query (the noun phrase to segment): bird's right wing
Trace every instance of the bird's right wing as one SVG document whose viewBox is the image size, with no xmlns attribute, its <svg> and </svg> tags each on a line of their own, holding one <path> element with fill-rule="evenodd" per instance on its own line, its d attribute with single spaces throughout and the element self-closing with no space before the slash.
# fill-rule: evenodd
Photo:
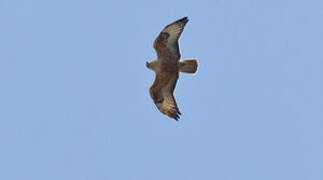
<svg viewBox="0 0 323 180">
<path fill-rule="evenodd" d="M 151 97 L 159 110 L 161 112 L 171 118 L 177 120 L 181 117 L 178 116 L 181 115 L 181 114 L 177 106 L 177 104 L 173 95 L 174 90 L 176 86 L 179 74 L 177 73 L 179 72 L 173 73 L 175 72 L 163 72 L 157 74 L 154 82 L 151 88 L 150 89 L 150 93 Z"/>
<path fill-rule="evenodd" d="M 179 119 L 181 114 L 178 108 L 177 104 L 173 95 L 169 95 L 171 96 L 164 97 L 164 102 L 163 102 L 161 107 L 159 109 L 162 113 L 173 119 L 177 120 Z"/>
</svg>

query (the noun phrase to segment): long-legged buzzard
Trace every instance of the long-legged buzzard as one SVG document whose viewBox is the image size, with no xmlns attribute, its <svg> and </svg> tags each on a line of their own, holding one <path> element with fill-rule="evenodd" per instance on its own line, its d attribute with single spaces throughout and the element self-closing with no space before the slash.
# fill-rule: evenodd
<svg viewBox="0 0 323 180">
<path fill-rule="evenodd" d="M 188 21 L 188 17 L 184 17 L 166 26 L 159 35 L 154 42 L 154 48 L 157 54 L 157 60 L 150 62 L 146 62 L 146 67 L 154 71 L 156 75 L 155 80 L 153 84 L 150 89 L 150 94 L 159 111 L 171 118 L 177 120 L 179 119 L 181 114 L 178 108 L 175 100 L 173 94 L 179 76 L 179 72 L 191 73 L 193 74 L 197 72 L 198 63 L 196 59 L 183 60 L 183 61 L 180 60 L 181 56 L 179 48 L 178 40 L 180 36 L 184 29 L 184 27 Z"/>
</svg>

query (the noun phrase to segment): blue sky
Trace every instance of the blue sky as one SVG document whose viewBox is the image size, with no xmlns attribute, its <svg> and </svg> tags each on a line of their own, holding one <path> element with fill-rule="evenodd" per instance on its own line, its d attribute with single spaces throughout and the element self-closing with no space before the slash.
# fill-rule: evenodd
<svg viewBox="0 0 323 180">
<path fill-rule="evenodd" d="M 231 180 L 319 180 L 323 179 L 323 53 L 322 1 L 278 0 L 259 0 L 169 1 L 148 1 L 58 0 L 54 1 L 32 0 L 0 0 L 0 80 L 1 84 L 0 93 L 0 179 L 13 180 L 23 179 L 46 180 L 94 179 L 99 180 L 176 180 L 214 179 Z M 154 73 L 145 67 L 145 62 L 157 58 L 151 45 L 162 28 L 169 23 L 188 15 L 190 19 L 180 40 L 182 59 L 198 58 L 200 63 L 198 75 L 181 74 L 175 93 L 182 116 L 179 122 L 169 119 L 158 111 L 150 98 L 148 90 L 154 79 Z"/>
</svg>

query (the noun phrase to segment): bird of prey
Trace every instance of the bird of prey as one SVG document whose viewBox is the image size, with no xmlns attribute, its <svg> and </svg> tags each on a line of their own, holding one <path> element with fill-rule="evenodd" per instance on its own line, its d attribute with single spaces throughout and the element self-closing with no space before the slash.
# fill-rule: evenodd
<svg viewBox="0 0 323 180">
<path fill-rule="evenodd" d="M 159 111 L 166 115 L 170 118 L 177 120 L 181 117 L 178 116 L 181 115 L 173 94 L 179 76 L 179 72 L 189 73 L 193 74 L 197 72 L 198 63 L 196 59 L 180 60 L 181 56 L 179 48 L 178 40 L 183 31 L 186 24 L 189 21 L 187 17 L 185 17 L 166 26 L 160 33 L 154 42 L 154 48 L 157 54 L 157 60 L 150 62 L 146 62 L 147 67 L 155 72 L 155 80 L 153 84 L 150 89 L 150 95 L 153 100 Z"/>
</svg>

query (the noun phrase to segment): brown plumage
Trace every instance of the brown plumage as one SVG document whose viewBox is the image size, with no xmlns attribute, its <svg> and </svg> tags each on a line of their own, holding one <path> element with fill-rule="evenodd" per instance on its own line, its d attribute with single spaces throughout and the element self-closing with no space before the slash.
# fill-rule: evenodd
<svg viewBox="0 0 323 180">
<path fill-rule="evenodd" d="M 171 118 L 177 120 L 179 119 L 181 114 L 178 108 L 175 100 L 173 94 L 179 76 L 179 72 L 196 73 L 198 64 L 196 59 L 192 59 L 184 61 L 179 61 L 181 56 L 179 48 L 178 40 L 180 36 L 184 29 L 184 27 L 188 21 L 188 17 L 184 17 L 166 26 L 155 40 L 154 45 L 157 55 L 157 60 L 149 63 L 149 62 L 146 63 L 146 67 L 156 72 L 156 77 L 154 82 L 150 89 L 150 94 L 159 111 Z"/>
</svg>

